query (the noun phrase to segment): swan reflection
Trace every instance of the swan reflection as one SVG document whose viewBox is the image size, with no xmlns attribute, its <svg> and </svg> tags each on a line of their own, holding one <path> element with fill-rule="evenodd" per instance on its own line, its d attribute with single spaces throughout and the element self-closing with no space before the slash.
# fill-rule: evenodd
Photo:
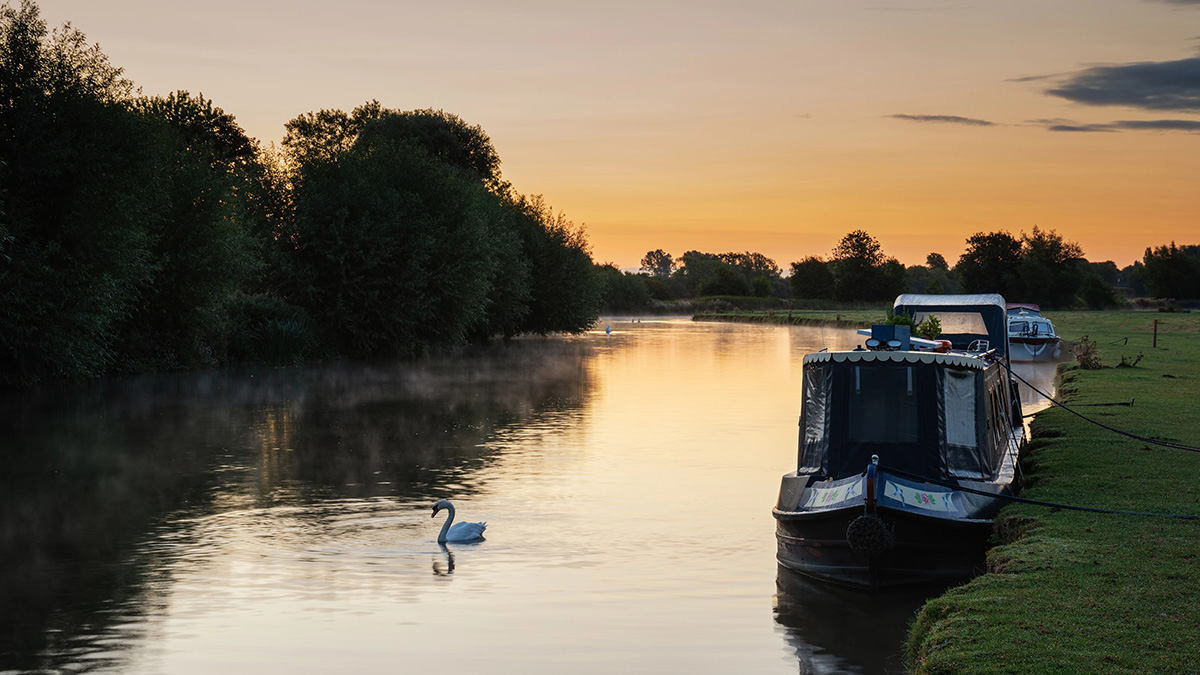
<svg viewBox="0 0 1200 675">
<path fill-rule="evenodd" d="M 451 576 L 455 568 L 455 563 L 453 554 L 445 544 L 439 544 L 440 548 L 445 555 L 445 564 L 443 565 L 441 559 L 435 554 L 432 565 L 433 574 L 436 576 Z"/>
</svg>

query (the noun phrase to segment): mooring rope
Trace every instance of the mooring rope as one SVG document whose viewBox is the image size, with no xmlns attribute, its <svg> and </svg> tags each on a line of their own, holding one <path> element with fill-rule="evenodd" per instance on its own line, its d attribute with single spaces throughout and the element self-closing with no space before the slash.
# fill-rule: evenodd
<svg viewBox="0 0 1200 675">
<path fill-rule="evenodd" d="M 1006 501 L 1059 509 L 1105 514 L 1171 518 L 1187 520 L 1200 520 L 1200 515 L 1150 512 L 1137 512 L 1076 506 L 1017 497 L 1010 495 L 997 494 L 966 487 L 952 482 L 927 477 L 893 468 L 880 465 L 878 470 L 891 474 L 960 491 Z"/>
<path fill-rule="evenodd" d="M 1086 421 L 1109 431 L 1143 442 L 1170 448 L 1200 453 L 1200 446 L 1196 446 L 1146 437 L 1120 430 L 1088 417 L 1058 401 L 1012 371 L 1011 367 L 1002 359 L 998 359 L 1008 372 L 1012 376 L 1027 386 L 1033 391 L 1055 405 L 1062 408 Z"/>
</svg>

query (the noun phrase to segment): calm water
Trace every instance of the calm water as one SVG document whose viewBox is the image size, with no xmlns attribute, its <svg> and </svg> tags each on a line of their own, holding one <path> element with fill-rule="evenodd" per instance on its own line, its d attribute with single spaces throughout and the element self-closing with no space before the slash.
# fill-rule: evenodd
<svg viewBox="0 0 1200 675">
<path fill-rule="evenodd" d="M 897 672 L 903 627 L 923 596 L 864 597 L 810 585 L 777 571 L 772 510 L 780 475 L 795 465 L 801 358 L 807 352 L 858 344 L 850 330 L 615 320 L 582 337 L 528 341 L 408 364 L 245 371 L 132 379 L 48 391 L 0 402 L 0 672 L 242 673 L 451 672 L 594 673 L 774 673 Z M 431 504 L 440 497 L 454 500 L 459 519 L 488 521 L 485 542 L 437 545 L 441 517 L 430 519 Z"/>
</svg>

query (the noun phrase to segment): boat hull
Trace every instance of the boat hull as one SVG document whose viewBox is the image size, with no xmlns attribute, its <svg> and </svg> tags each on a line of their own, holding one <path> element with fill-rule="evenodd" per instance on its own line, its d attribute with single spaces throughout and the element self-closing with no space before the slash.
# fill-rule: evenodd
<svg viewBox="0 0 1200 675">
<path fill-rule="evenodd" d="M 890 550 L 873 555 L 855 553 L 847 540 L 847 530 L 851 522 L 865 513 L 862 506 L 811 512 L 782 512 L 776 509 L 777 560 L 780 565 L 795 572 L 830 583 L 870 590 L 908 586 L 970 578 L 983 570 L 987 545 L 992 525 L 991 519 L 951 520 L 883 507 L 877 508 L 876 514 L 895 536 L 895 544 Z"/>
<path fill-rule="evenodd" d="M 1041 362 L 1057 360 L 1061 357 L 1061 342 L 1059 338 L 1032 338 L 1010 337 L 1009 342 L 1010 360 L 1015 361 L 1026 361 Z"/>
</svg>

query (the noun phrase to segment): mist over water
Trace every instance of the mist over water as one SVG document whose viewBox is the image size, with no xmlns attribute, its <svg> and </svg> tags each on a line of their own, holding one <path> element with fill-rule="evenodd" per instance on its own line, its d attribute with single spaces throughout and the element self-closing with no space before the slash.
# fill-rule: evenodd
<svg viewBox="0 0 1200 675">
<path fill-rule="evenodd" d="M 802 355 L 823 348 L 849 348 L 858 342 L 850 330 L 698 323 L 682 320 L 610 320 L 581 337 L 525 340 L 407 363 L 248 370 L 135 378 L 52 388 L 0 400 L 3 470 L 0 476 L 0 671 L 160 673 L 387 672 L 452 668 L 458 672 L 870 672 L 897 668 L 903 625 L 921 598 L 862 601 L 778 575 L 772 513 L 780 475 L 795 467 Z M 451 498 L 461 520 L 488 521 L 486 541 L 439 546 L 435 537 L 445 515 L 430 519 L 432 502 Z"/>
</svg>

